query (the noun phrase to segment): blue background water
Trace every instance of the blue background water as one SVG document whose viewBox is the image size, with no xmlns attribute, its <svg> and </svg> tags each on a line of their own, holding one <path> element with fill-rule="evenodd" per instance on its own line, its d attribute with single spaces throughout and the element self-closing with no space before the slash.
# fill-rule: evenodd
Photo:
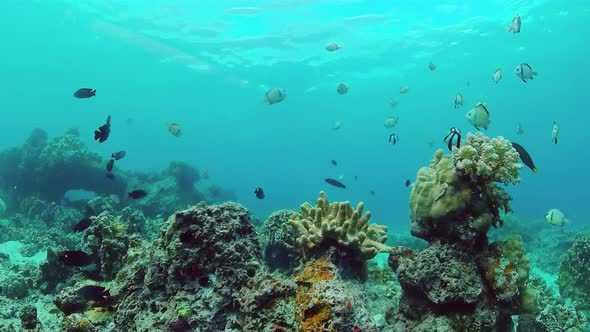
<svg viewBox="0 0 590 332">
<path fill-rule="evenodd" d="M 235 190 L 243 204 L 262 216 L 281 208 L 297 208 L 302 201 L 314 200 L 322 189 L 334 200 L 365 201 L 376 222 L 394 225 L 394 231 L 407 227 L 409 189 L 403 186 L 407 178 L 413 179 L 418 168 L 428 164 L 435 149 L 426 144 L 432 137 L 436 147 L 444 148 L 442 140 L 451 126 L 460 127 L 464 133 L 474 130 L 463 116 L 479 100 L 486 102 L 493 122 L 487 136 L 503 135 L 526 146 L 540 171 L 537 175 L 524 168 L 520 185 L 511 189 L 516 215 L 540 220 L 549 208 L 560 208 L 577 224 L 589 219 L 587 204 L 589 180 L 588 120 L 587 99 L 590 82 L 588 34 L 586 30 L 590 9 L 587 1 L 379 1 L 332 0 L 216 1 L 83 1 L 4 1 L 0 2 L 2 57 L 0 75 L 1 149 L 22 144 L 33 127 L 41 127 L 54 136 L 72 127 L 79 127 L 88 146 L 104 155 L 123 149 L 129 153 L 118 165 L 123 168 L 160 171 L 172 160 L 183 160 L 211 173 L 210 181 Z M 100 145 L 92 140 L 92 131 L 104 122 L 107 115 L 112 115 L 112 138 Z M 289 95 L 284 102 L 270 106 L 261 102 L 267 88 L 284 87 Z M 401 141 L 394 147 L 386 141 L 391 131 L 383 127 L 384 118 L 392 115 L 401 117 L 395 131 Z M 521 62 L 529 63 L 540 76 L 525 84 L 513 72 Z M 81 101 L 71 96 L 78 87 L 96 87 L 98 97 Z M 522 33 L 514 35 L 504 29 L 517 12 L 523 17 Z M 322 179 L 343 175 L 346 191 L 327 186 Z M 170 121 L 182 124 L 183 136 L 175 139 L 165 128 Z M 550 142 L 553 120 L 561 127 L 559 145 Z M 458 90 L 465 96 L 465 107 L 454 110 L 453 99 Z M 341 81 L 351 86 L 348 95 L 340 96 L 334 90 Z M 327 42 L 338 42 L 344 48 L 332 53 L 323 50 Z M 497 85 L 490 80 L 493 72 L 501 66 L 504 77 Z M 258 201 L 251 191 L 262 185 L 268 198 Z M 519 121 L 526 132 L 522 137 L 515 135 Z M 410 92 L 400 96 L 399 86 L 409 86 Z M 331 130 L 335 121 L 343 122 L 340 131 Z M 396 109 L 389 106 L 390 97 L 400 102 Z M 430 60 L 438 66 L 435 72 L 427 70 Z M 330 164 L 331 158 L 338 161 L 337 168 Z"/>
</svg>

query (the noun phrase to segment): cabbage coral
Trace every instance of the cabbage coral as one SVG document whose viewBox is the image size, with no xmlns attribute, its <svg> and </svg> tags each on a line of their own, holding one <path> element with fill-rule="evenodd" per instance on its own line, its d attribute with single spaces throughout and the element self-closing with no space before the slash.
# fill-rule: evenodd
<svg viewBox="0 0 590 332">
<path fill-rule="evenodd" d="M 352 208 L 349 202 L 335 202 L 330 204 L 325 193 L 321 191 L 315 207 L 308 203 L 301 204 L 301 212 L 289 220 L 289 223 L 299 231 L 300 235 L 297 239 L 297 243 L 309 249 L 318 247 L 326 241 L 332 241 L 347 249 L 358 253 L 366 260 L 371 259 L 381 252 L 389 252 L 391 248 L 383 244 L 386 240 L 387 227 L 383 225 L 368 224 L 372 213 L 367 212 L 363 215 L 364 204 L 359 202 L 356 209 Z"/>
<path fill-rule="evenodd" d="M 506 184 L 516 184 L 520 182 L 519 175 L 519 171 L 522 166 L 519 162 L 519 154 L 512 146 L 511 142 L 502 137 L 498 137 L 491 139 L 479 132 L 475 135 L 468 133 L 466 141 L 460 148 L 454 148 L 452 152 L 452 159 L 456 169 L 462 175 L 468 176 L 473 183 L 489 182 L 496 182 Z"/>
</svg>

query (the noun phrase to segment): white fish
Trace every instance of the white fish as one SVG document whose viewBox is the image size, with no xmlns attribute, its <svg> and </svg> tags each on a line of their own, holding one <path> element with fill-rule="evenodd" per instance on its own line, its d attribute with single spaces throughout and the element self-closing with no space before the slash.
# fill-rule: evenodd
<svg viewBox="0 0 590 332">
<path fill-rule="evenodd" d="M 405 86 L 401 86 L 403 87 L 400 87 L 400 92 L 401 94 L 405 94 L 405 93 L 409 92 L 409 87 Z"/>
<path fill-rule="evenodd" d="M 265 95 L 265 97 L 263 101 L 264 102 L 268 103 L 270 105 L 283 101 L 286 97 L 287 96 L 286 91 L 285 89 L 281 88 L 271 88 Z"/>
<path fill-rule="evenodd" d="M 527 78 L 532 80 L 538 73 L 533 71 L 530 65 L 526 64 L 527 63 L 523 63 L 515 68 L 515 73 L 522 81 L 526 83 Z"/>
<path fill-rule="evenodd" d="M 454 107 L 457 108 L 461 106 L 463 106 L 463 102 L 464 102 L 462 94 L 459 91 L 455 97 L 454 103 Z"/>
<path fill-rule="evenodd" d="M 515 33 L 519 33 L 521 30 L 521 18 L 517 13 L 516 16 L 513 18 L 512 23 L 511 25 L 507 26 L 507 31 L 510 32 Z"/>
<path fill-rule="evenodd" d="M 384 122 L 384 126 L 387 128 L 392 128 L 396 126 L 399 120 L 399 117 L 395 117 L 394 116 L 386 118 Z"/>
<path fill-rule="evenodd" d="M 490 116 L 489 112 L 483 103 L 479 102 L 474 108 L 469 111 L 466 115 L 466 119 L 478 130 L 480 130 L 480 127 L 488 130 L 490 122 Z"/>
<path fill-rule="evenodd" d="M 558 142 L 558 138 L 559 128 L 555 121 L 554 123 L 553 121 L 552 136 L 552 140 L 556 145 Z"/>
<path fill-rule="evenodd" d="M 501 68 L 499 68 L 493 73 L 492 78 L 495 83 L 498 83 L 502 78 L 502 72 Z"/>
<path fill-rule="evenodd" d="M 518 123 L 517 128 L 517 135 L 521 135 L 524 134 L 524 130 L 521 125 L 522 124 Z"/>
<path fill-rule="evenodd" d="M 330 52 L 333 52 L 342 48 L 341 46 L 335 43 L 331 42 L 327 44 L 326 43 L 325 49 Z"/>
<path fill-rule="evenodd" d="M 548 223 L 557 226 L 563 226 L 569 222 L 568 218 L 566 216 L 563 212 L 558 209 L 551 209 L 545 214 L 545 218 Z"/>
</svg>

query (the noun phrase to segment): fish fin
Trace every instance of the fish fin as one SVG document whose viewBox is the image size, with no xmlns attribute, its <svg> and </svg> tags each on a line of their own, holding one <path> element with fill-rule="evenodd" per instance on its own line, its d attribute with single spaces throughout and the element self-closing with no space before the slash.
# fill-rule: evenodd
<svg viewBox="0 0 590 332">
<path fill-rule="evenodd" d="M 520 79 L 525 83 L 528 82 L 523 78 Z"/>
<path fill-rule="evenodd" d="M 537 76 L 538 76 L 538 72 L 532 72 L 532 75 Z"/>
</svg>

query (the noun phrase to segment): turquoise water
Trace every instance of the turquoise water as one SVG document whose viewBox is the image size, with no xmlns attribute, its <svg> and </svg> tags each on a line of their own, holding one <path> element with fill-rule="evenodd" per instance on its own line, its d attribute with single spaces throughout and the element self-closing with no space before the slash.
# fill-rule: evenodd
<svg viewBox="0 0 590 332">
<path fill-rule="evenodd" d="M 586 25 L 590 12 L 587 1 L 318 1 L 83 1 L 1 1 L 0 5 L 2 52 L 0 100 L 2 141 L 0 149 L 20 145 L 35 127 L 44 128 L 52 137 L 76 126 L 91 149 L 105 155 L 123 149 L 129 151 L 119 168 L 161 171 L 171 160 L 183 160 L 211 173 L 212 181 L 235 191 L 242 203 L 262 217 L 279 208 L 295 208 L 326 190 L 332 200 L 364 200 L 377 222 L 392 225 L 394 230 L 407 227 L 409 190 L 403 181 L 414 178 L 418 168 L 428 163 L 435 148 L 445 148 L 442 139 L 453 125 L 466 132 L 475 131 L 465 119 L 465 113 L 479 101 L 486 102 L 492 118 L 488 136 L 502 135 L 527 147 L 540 171 L 537 175 L 523 168 L 521 184 L 511 189 L 515 214 L 528 219 L 542 219 L 547 209 L 560 208 L 574 224 L 583 224 L 588 220 L 587 197 L 589 159 L 586 102 L 590 82 Z M 93 141 L 92 132 L 110 114 L 112 118 L 112 137 L 102 145 Z M 270 87 L 286 88 L 287 100 L 270 106 L 261 101 Z M 525 85 L 514 73 L 514 68 L 525 61 L 540 75 Z M 400 116 L 394 131 L 401 141 L 394 146 L 386 142 L 391 131 L 382 125 L 387 116 Z M 72 92 L 81 87 L 97 88 L 97 97 L 85 100 L 72 99 Z M 522 16 L 522 33 L 510 34 L 505 28 L 517 12 Z M 183 136 L 177 139 L 166 131 L 167 122 L 182 124 Z M 322 179 L 342 176 L 347 190 L 327 186 Z M 553 120 L 561 126 L 559 145 L 550 142 Z M 466 102 L 458 111 L 453 108 L 453 97 L 460 90 Z M 258 201 L 251 191 L 258 186 L 264 187 L 267 199 Z M 501 66 L 504 78 L 496 85 L 490 78 L 493 72 Z M 340 81 L 350 86 L 348 95 L 338 95 L 335 90 Z M 342 44 L 342 49 L 331 53 L 323 49 L 327 42 Z M 521 123 L 526 133 L 516 136 L 516 124 Z M 409 93 L 400 95 L 400 86 L 409 86 Z M 391 109 L 389 99 L 398 100 L 399 106 Z M 438 66 L 434 72 L 427 70 L 430 61 Z M 343 124 L 337 131 L 331 129 L 336 120 Z M 436 143 L 434 149 L 427 144 L 430 138 Z M 335 168 L 329 160 L 338 160 Z"/>
</svg>

